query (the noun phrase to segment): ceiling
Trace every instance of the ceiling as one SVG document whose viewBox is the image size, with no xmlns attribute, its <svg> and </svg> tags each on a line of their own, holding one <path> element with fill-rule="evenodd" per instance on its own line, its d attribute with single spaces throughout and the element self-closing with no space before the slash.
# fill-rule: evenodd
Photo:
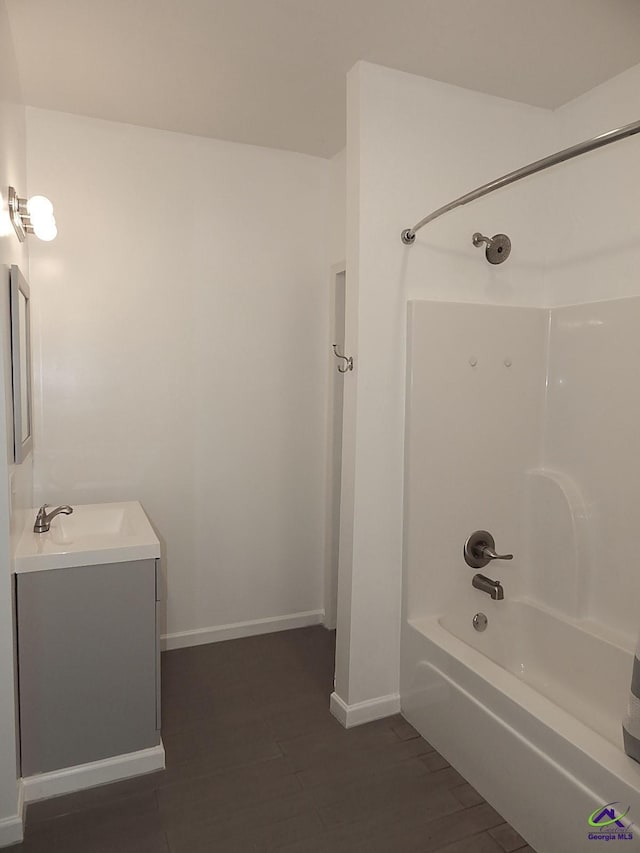
<svg viewBox="0 0 640 853">
<path fill-rule="evenodd" d="M 30 105 L 157 128 L 303 152 L 328 158 L 343 147 L 345 139 L 345 74 L 360 59 L 535 105 L 555 108 L 640 61 L 640 0 L 7 0 L 25 101 Z"/>
</svg>

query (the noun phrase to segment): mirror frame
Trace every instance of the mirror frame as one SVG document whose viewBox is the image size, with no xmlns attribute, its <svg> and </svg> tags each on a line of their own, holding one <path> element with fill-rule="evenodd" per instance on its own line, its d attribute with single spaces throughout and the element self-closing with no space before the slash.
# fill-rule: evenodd
<svg viewBox="0 0 640 853">
<path fill-rule="evenodd" d="M 10 306 L 11 328 L 12 384 L 14 449 L 14 460 L 16 464 L 22 463 L 31 451 L 33 442 L 32 370 L 30 316 L 30 289 L 27 281 L 17 266 L 12 264 L 10 271 Z M 23 405 L 21 376 L 25 372 L 27 396 L 26 407 L 28 421 L 27 425 L 28 433 L 25 439 L 21 439 L 24 427 L 22 416 Z M 26 339 L 23 343 L 20 338 L 20 300 L 21 294 L 25 302 L 25 325 Z M 26 363 L 22 365 L 21 350 L 23 344 L 26 355 Z"/>
</svg>

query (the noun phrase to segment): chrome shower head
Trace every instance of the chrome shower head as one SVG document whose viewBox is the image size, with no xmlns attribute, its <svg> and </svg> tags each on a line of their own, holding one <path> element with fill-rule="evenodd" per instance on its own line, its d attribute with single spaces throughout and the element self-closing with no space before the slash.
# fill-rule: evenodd
<svg viewBox="0 0 640 853">
<path fill-rule="evenodd" d="M 472 239 L 474 247 L 480 247 L 486 243 L 486 248 L 485 255 L 488 262 L 495 265 L 503 263 L 509 257 L 511 250 L 511 242 L 508 236 L 502 233 L 494 235 L 491 239 L 478 232 L 474 232 Z"/>
</svg>

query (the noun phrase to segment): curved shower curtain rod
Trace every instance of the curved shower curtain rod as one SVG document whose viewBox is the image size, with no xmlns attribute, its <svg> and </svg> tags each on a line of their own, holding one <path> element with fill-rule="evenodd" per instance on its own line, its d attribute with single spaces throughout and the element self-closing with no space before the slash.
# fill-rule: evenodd
<svg viewBox="0 0 640 853">
<path fill-rule="evenodd" d="M 414 243 L 417 231 L 427 224 L 454 209 L 528 176 L 588 152 L 633 135 L 640 133 L 640 119 L 619 128 L 606 132 L 529 164 L 481 186 L 437 209 L 421 220 L 412 228 L 404 229 L 401 234 L 402 243 L 409 245 Z"/>
</svg>

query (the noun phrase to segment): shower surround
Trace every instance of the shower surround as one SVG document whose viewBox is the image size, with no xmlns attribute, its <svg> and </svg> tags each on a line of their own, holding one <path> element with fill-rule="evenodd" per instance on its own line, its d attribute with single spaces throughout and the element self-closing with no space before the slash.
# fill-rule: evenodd
<svg viewBox="0 0 640 853">
<path fill-rule="evenodd" d="M 426 214 L 495 178 L 640 117 L 640 65 L 552 112 L 361 62 L 348 75 L 347 114 L 347 267 L 349 271 L 346 340 L 356 368 L 345 385 L 340 566 L 336 694 L 346 708 L 346 722 L 373 718 L 398 707 L 403 544 L 406 341 L 407 300 L 427 300 L 543 309 L 640 295 L 640 220 L 637 215 L 640 137 L 626 139 L 520 181 L 451 212 L 420 230 L 413 245 L 403 246 L 399 233 Z M 508 262 L 497 266 L 486 263 L 471 239 L 477 231 L 487 235 L 507 233 L 513 246 Z M 588 455 L 579 462 L 588 478 L 599 463 Z M 568 424 L 549 422 L 548 429 L 561 429 L 571 442 Z M 494 529 L 498 549 L 512 550 Z M 552 490 L 554 484 L 537 478 L 537 488 Z M 567 397 L 569 421 L 576 423 Z M 564 468 L 549 457 L 544 464 Z"/>
<path fill-rule="evenodd" d="M 623 753 L 621 723 L 625 711 L 639 621 L 640 572 L 630 572 L 640 515 L 636 491 L 640 476 L 640 461 L 635 453 L 640 397 L 637 368 L 640 363 L 640 297 L 545 309 L 413 301 L 409 307 L 409 327 L 401 696 L 403 713 L 541 853 L 590 850 L 594 844 L 588 818 L 597 807 L 614 802 L 631 807 L 630 819 L 640 817 L 640 767 Z M 464 562 L 462 550 L 466 539 L 476 528 L 492 531 L 499 552 L 514 552 L 513 562 L 492 561 L 482 572 L 503 582 L 506 599 L 497 602 L 471 586 L 474 571 Z M 489 620 L 485 631 L 475 631 L 472 620 L 479 611 Z M 640 849 L 640 832 L 626 846 Z"/>
</svg>

